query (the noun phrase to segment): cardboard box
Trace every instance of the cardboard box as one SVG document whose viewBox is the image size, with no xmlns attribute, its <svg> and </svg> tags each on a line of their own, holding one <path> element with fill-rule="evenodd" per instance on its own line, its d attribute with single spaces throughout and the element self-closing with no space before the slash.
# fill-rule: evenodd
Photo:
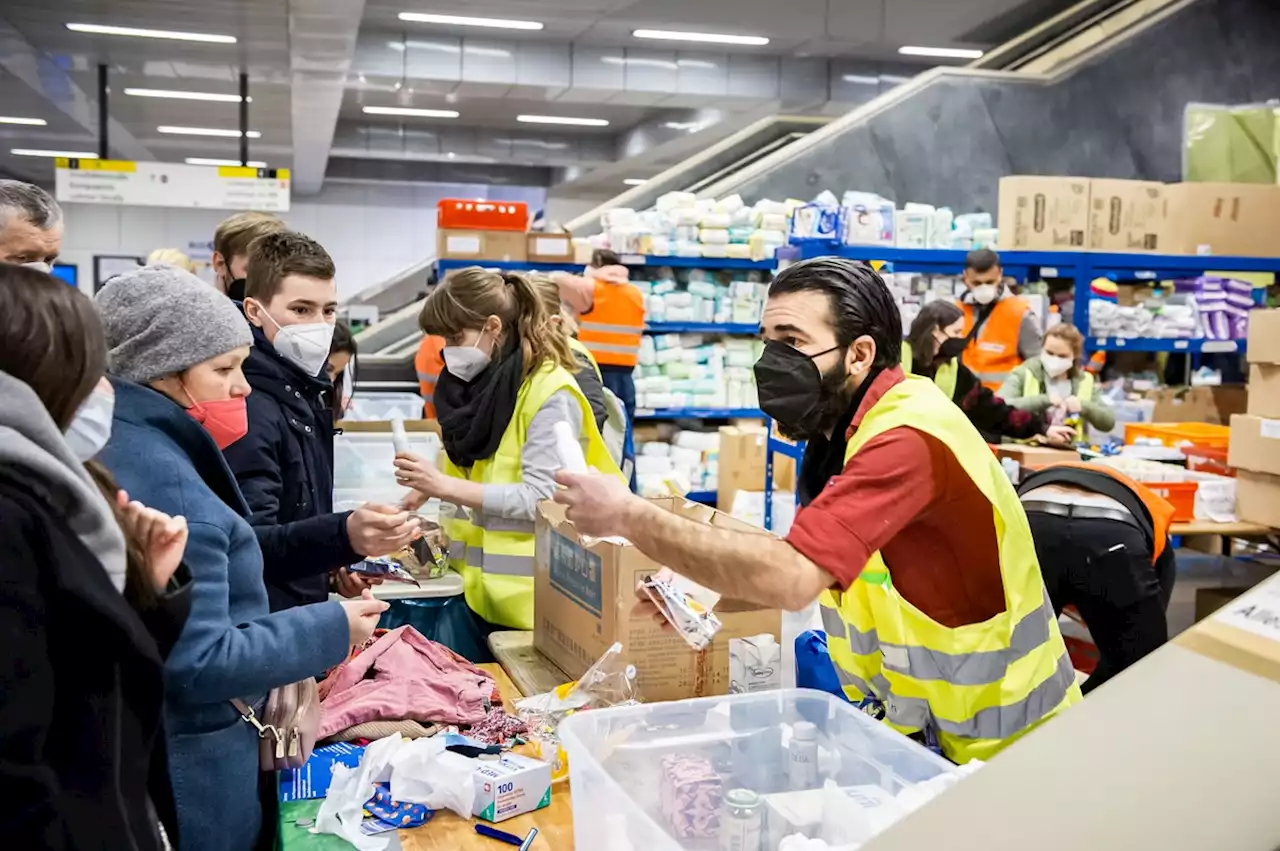
<svg viewBox="0 0 1280 851">
<path fill-rule="evenodd" d="M 1185 422 L 1199 422 L 1217 425 L 1229 425 L 1232 416 L 1246 412 L 1249 392 L 1242 385 L 1223 385 L 1218 387 L 1161 387 L 1146 392 L 1143 397 L 1155 402 L 1151 422 L 1158 423 Z"/>
<path fill-rule="evenodd" d="M 1280 309 L 1250 311 L 1249 319 L 1249 332 L 1247 342 L 1247 360 L 1252 363 L 1280 364 Z"/>
<path fill-rule="evenodd" d="M 548 263 L 563 263 L 567 266 L 574 266 L 574 251 L 571 234 L 539 233 L 527 233 L 527 260 L 531 262 Z"/>
<path fill-rule="evenodd" d="M 551 796 L 552 768 L 550 763 L 507 752 L 497 760 L 480 761 L 474 773 L 475 793 L 473 812 L 475 816 L 495 823 L 549 806 Z"/>
<path fill-rule="evenodd" d="M 1167 186 L 1167 253 L 1242 256 L 1274 256 L 1277 252 L 1275 235 L 1280 228 L 1280 187 L 1254 184 L 1208 183 L 1180 183 Z"/>
<path fill-rule="evenodd" d="M 1203 620 L 1249 590 L 1253 586 L 1244 586 L 1242 587 L 1202 588 L 1196 589 L 1194 606 L 1195 618 L 1196 623 Z"/>
<path fill-rule="evenodd" d="M 1247 413 L 1254 416 L 1273 418 L 1280 418 L 1280 364 L 1250 364 L 1248 390 Z"/>
<path fill-rule="evenodd" d="M 999 180 L 998 210 L 999 248 L 1006 250 L 1077 250 L 1086 248 L 1089 225 L 1089 180 L 1085 178 L 1029 176 L 1009 176 Z"/>
<path fill-rule="evenodd" d="M 1231 427 L 1228 463 L 1234 467 L 1255 472 L 1280 475 L 1280 419 L 1270 419 L 1247 415 L 1236 415 L 1231 418 Z"/>
<path fill-rule="evenodd" d="M 1261 524 L 1280 529 L 1280 476 L 1272 475 L 1245 470 L 1238 470 L 1236 481 L 1236 514 L 1241 521 Z"/>
<path fill-rule="evenodd" d="M 437 234 L 437 256 L 442 259 L 453 259 L 506 262 L 527 260 L 527 244 L 526 235 L 523 231 L 491 230 L 438 229 Z"/>
<path fill-rule="evenodd" d="M 723 510 L 732 510 L 737 491 L 763 491 L 765 478 L 767 429 L 758 425 L 743 426 L 728 426 L 720 428 L 720 448 L 718 456 L 718 492 L 717 503 Z M 774 477 L 774 491 L 795 491 L 795 463 L 792 459 L 775 454 Z"/>
<path fill-rule="evenodd" d="M 1159 182 L 1109 179 L 1095 179 L 1090 182 L 1089 248 L 1093 250 L 1123 252 L 1159 251 L 1163 249 L 1166 214 L 1165 184 Z"/>
<path fill-rule="evenodd" d="M 996 447 L 996 455 L 1000 458 L 1009 458 L 1015 460 L 1023 467 L 1029 470 L 1037 470 L 1058 463 L 1069 461 L 1079 461 L 1081 456 L 1075 451 L 1019 444 L 1004 444 Z"/>
<path fill-rule="evenodd" d="M 698 654 L 682 638 L 644 616 L 635 616 L 637 584 L 661 567 L 630 545 L 607 541 L 588 541 L 586 547 L 560 505 L 547 501 L 540 504 L 536 530 L 534 647 L 572 677 L 579 677 L 615 642 L 622 642 L 626 659 L 637 668 L 640 697 L 647 703 L 729 693 L 729 639 L 769 633 L 780 638 L 781 612 L 775 609 L 735 613 L 717 613 L 723 625 L 710 647 Z M 709 508 L 671 497 L 652 500 L 663 508 L 698 522 L 747 534 L 766 535 L 761 530 Z"/>
</svg>

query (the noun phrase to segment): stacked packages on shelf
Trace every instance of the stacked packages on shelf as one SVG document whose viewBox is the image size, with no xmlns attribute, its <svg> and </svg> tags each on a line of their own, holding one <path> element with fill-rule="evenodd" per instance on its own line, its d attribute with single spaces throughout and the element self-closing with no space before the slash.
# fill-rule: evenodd
<svg viewBox="0 0 1280 851">
<path fill-rule="evenodd" d="M 1199 339 L 1218 341 L 1244 340 L 1248 335 L 1249 312 L 1254 306 L 1252 298 L 1253 285 L 1246 281 L 1204 275 L 1196 278 L 1163 283 L 1158 286 L 1123 284 L 1118 286 L 1097 280 L 1093 285 L 1094 297 L 1089 301 L 1090 336 L 1126 338 Z"/>
<path fill-rule="evenodd" d="M 870 192 L 847 191 L 840 200 L 830 191 L 823 191 L 812 202 L 796 207 L 792 215 L 790 235 L 793 241 L 813 240 L 839 243 L 846 246 L 863 245 L 923 249 L 947 249 L 966 250 L 994 246 L 997 236 L 990 213 L 954 214 L 950 208 L 908 202 L 899 210 L 892 201 Z"/>
<path fill-rule="evenodd" d="M 680 430 L 668 424 L 640 430 L 637 434 L 636 477 L 639 495 L 649 498 L 700 491 L 715 491 L 718 487 L 718 456 L 720 445 L 720 433 Z"/>
<path fill-rule="evenodd" d="M 636 404 L 638 409 L 723 408 L 757 408 L 758 402 L 752 368 L 759 355 L 761 344 L 755 339 L 731 338 L 711 342 L 702 334 L 646 335 L 642 340 L 636 376 Z"/>
<path fill-rule="evenodd" d="M 613 208 L 601 217 L 602 232 L 586 240 L 591 249 L 608 248 L 618 253 L 699 258 L 766 260 L 772 258 L 776 249 L 787 243 L 791 209 L 800 203 L 764 200 L 748 207 L 736 193 L 721 200 L 699 199 L 689 192 L 671 192 L 659 197 L 654 208 L 642 211 L 626 208 Z"/>
<path fill-rule="evenodd" d="M 754 270 L 732 274 L 717 274 L 711 270 L 692 269 L 682 274 L 668 267 L 658 269 L 653 279 L 648 281 L 632 281 L 646 294 L 646 320 L 650 323 L 676 323 L 755 324 L 759 322 L 768 287 L 767 275 Z"/>
</svg>

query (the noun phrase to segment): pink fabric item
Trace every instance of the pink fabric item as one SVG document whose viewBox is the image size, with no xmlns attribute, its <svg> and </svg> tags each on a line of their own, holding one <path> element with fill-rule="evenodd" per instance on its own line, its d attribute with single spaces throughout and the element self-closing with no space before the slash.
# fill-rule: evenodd
<svg viewBox="0 0 1280 851">
<path fill-rule="evenodd" d="M 322 739 L 354 725 L 374 721 L 403 720 L 469 725 L 484 719 L 486 701 L 491 701 L 497 685 L 488 674 L 443 646 L 427 639 L 410 626 L 403 626 L 388 633 L 363 652 L 339 666 L 328 679 L 333 682 L 321 704 L 322 716 L 318 738 Z"/>
<path fill-rule="evenodd" d="M 609 265 L 600 267 L 587 266 L 584 271 L 584 277 L 610 283 L 629 283 L 629 272 L 626 266 L 618 265 Z"/>
<path fill-rule="evenodd" d="M 553 277 L 559 287 L 561 300 L 566 304 L 579 316 L 590 312 L 594 308 L 595 294 L 595 281 L 606 283 L 624 284 L 629 282 L 629 271 L 624 265 L 610 265 L 602 267 L 587 266 L 582 277 L 565 273 L 556 273 Z"/>
</svg>

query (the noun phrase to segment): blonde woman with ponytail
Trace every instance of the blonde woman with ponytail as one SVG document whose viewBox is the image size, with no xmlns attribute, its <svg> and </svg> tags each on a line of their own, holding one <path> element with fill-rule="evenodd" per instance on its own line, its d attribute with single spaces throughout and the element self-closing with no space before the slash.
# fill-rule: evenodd
<svg viewBox="0 0 1280 851">
<path fill-rule="evenodd" d="M 561 466 L 555 443 L 558 424 L 565 423 L 584 451 L 589 466 L 621 476 L 603 441 L 589 403 L 573 376 L 579 368 L 565 333 L 554 322 L 534 282 L 522 275 L 470 267 L 451 274 L 428 299 L 418 320 L 423 333 L 444 337 L 444 367 L 436 387 L 435 401 L 445 452 L 440 469 L 410 452 L 396 456 L 397 480 L 415 491 L 405 507 L 416 508 L 433 496 L 466 508 L 450 528 L 450 563 L 464 578 L 466 600 L 482 632 L 502 628 L 533 629 L 534 522 L 538 503 L 554 494 L 554 476 Z"/>
</svg>

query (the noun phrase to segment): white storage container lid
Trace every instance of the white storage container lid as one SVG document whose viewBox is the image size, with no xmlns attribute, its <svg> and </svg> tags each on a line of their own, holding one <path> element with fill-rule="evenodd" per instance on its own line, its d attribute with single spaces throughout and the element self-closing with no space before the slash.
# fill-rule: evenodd
<svg viewBox="0 0 1280 851">
<path fill-rule="evenodd" d="M 393 419 L 412 420 L 424 420 L 424 400 L 419 394 L 398 392 L 371 392 L 361 391 L 352 396 L 350 405 L 343 415 L 344 419 L 355 421 L 389 421 Z"/>
<path fill-rule="evenodd" d="M 682 808 L 681 790 L 664 775 L 663 758 L 688 757 L 715 768 L 710 790 L 698 791 L 694 805 L 713 809 L 729 791 L 747 789 L 760 796 L 759 845 L 751 844 L 752 851 L 775 851 L 782 837 L 796 831 L 771 811 L 790 809 L 798 792 L 809 808 L 829 778 L 853 802 L 864 808 L 877 797 L 895 808 L 900 801 L 905 811 L 919 804 L 923 797 L 954 780 L 950 763 L 840 699 L 820 691 L 784 690 L 615 708 L 575 714 L 561 723 L 558 731 L 568 755 L 573 798 L 575 847 L 603 851 L 700 851 L 727 840 L 724 831 L 752 830 L 752 820 L 739 811 L 732 816 L 722 808 L 718 819 L 700 819 L 700 835 L 679 837 L 671 813 Z M 817 784 L 810 789 L 790 790 L 787 747 L 796 722 L 813 724 L 820 751 Z M 871 835 L 888 826 L 868 809 Z M 695 821 L 706 813 L 688 815 Z"/>
</svg>

